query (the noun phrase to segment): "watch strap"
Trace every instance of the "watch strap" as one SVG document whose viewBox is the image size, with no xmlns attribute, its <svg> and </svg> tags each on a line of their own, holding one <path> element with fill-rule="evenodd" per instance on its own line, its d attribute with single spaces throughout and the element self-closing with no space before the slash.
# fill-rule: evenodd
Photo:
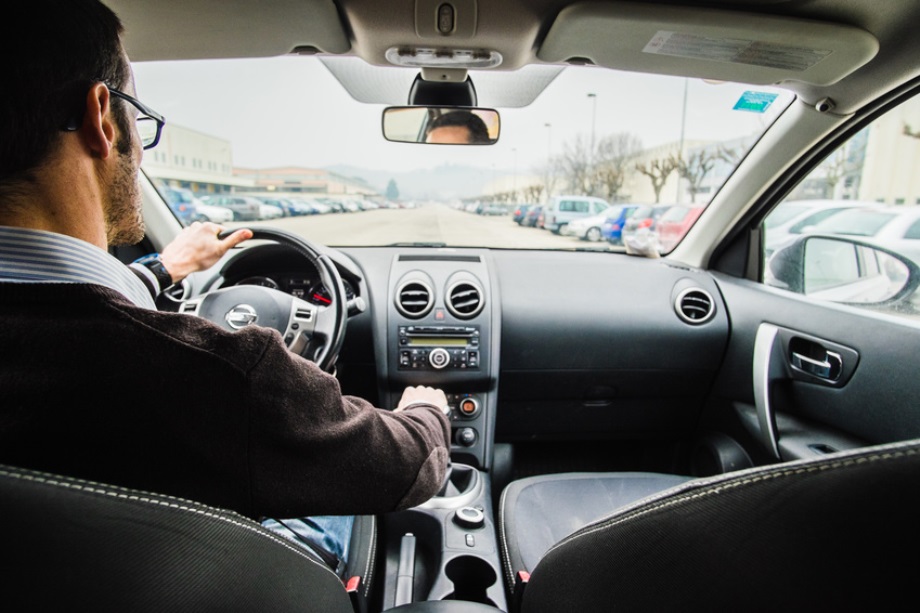
<svg viewBox="0 0 920 613">
<path fill-rule="evenodd" d="M 171 275 L 164 265 L 158 253 L 154 253 L 135 260 L 131 268 L 141 269 L 137 271 L 149 279 L 152 275 L 152 280 L 155 280 L 157 287 L 150 289 L 155 296 L 174 284 Z"/>
</svg>

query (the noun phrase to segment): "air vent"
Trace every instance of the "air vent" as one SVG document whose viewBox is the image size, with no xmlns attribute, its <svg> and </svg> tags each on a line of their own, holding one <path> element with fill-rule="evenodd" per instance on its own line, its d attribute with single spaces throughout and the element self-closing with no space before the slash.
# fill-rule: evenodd
<svg viewBox="0 0 920 613">
<path fill-rule="evenodd" d="M 447 300 L 447 309 L 455 316 L 462 319 L 467 319 L 476 316 L 482 309 L 484 305 L 484 299 L 482 290 L 479 286 L 467 281 L 461 281 L 451 286 L 448 291 Z"/>
<path fill-rule="evenodd" d="M 704 323 L 708 321 L 714 316 L 715 310 L 715 305 L 712 296 L 704 290 L 696 288 L 691 288 L 683 291 L 679 294 L 675 302 L 675 308 L 678 316 L 687 323 L 696 325 Z"/>
<path fill-rule="evenodd" d="M 406 282 L 399 286 L 396 294 L 395 305 L 398 311 L 403 315 L 410 318 L 419 318 L 427 314 L 432 308 L 434 301 L 433 293 L 430 287 L 425 283 L 418 280 L 412 280 Z"/>
</svg>

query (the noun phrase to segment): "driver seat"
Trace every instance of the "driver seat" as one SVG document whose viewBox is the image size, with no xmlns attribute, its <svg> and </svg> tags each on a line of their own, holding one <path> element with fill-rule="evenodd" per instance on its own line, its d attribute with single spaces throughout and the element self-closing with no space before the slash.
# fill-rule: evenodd
<svg viewBox="0 0 920 613">
<path fill-rule="evenodd" d="M 5 600 L 13 610 L 40 610 L 83 609 L 142 612 L 187 610 L 202 611 L 300 611 L 322 613 L 354 613 L 362 608 L 368 593 L 376 533 L 373 523 L 357 521 L 351 548 L 371 553 L 358 556 L 365 569 L 364 583 L 350 580 L 347 587 L 327 565 L 305 549 L 237 513 L 182 499 L 30 470 L 0 465 L 0 554 Z"/>
</svg>

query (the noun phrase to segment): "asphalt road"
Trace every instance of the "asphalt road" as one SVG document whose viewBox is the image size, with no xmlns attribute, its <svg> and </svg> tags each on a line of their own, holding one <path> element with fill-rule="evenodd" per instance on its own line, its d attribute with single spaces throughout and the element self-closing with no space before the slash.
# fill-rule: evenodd
<svg viewBox="0 0 920 613">
<path fill-rule="evenodd" d="M 511 216 L 483 216 L 454 209 L 447 206 L 434 204 L 412 209 L 382 209 L 352 213 L 326 214 L 227 224 L 228 227 L 246 227 L 265 226 L 281 228 L 298 234 L 314 242 L 331 246 L 378 246 L 399 243 L 444 243 L 452 247 L 481 247 L 523 249 L 567 249 L 580 248 L 604 250 L 620 250 L 605 242 L 591 243 L 570 237 L 556 235 L 546 230 L 520 226 L 512 221 Z"/>
</svg>

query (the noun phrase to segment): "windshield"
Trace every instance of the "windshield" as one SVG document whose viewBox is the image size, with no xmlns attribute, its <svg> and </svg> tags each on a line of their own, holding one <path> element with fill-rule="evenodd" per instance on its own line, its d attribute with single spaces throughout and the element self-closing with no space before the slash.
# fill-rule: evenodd
<svg viewBox="0 0 920 613">
<path fill-rule="evenodd" d="M 652 205 L 666 203 L 707 204 L 749 148 L 792 99 L 791 94 L 768 88 L 612 71 L 595 67 L 566 67 L 529 106 L 500 108 L 501 131 L 497 144 L 477 146 L 407 144 L 386 141 L 380 128 L 384 105 L 355 101 L 316 57 L 285 57 L 267 59 L 134 63 L 138 97 L 168 119 L 159 146 L 145 153 L 143 169 L 156 186 L 182 188 L 212 205 L 231 207 L 225 196 L 258 197 L 282 215 L 234 210 L 235 225 L 278 225 L 330 246 L 373 246 L 422 243 L 461 247 L 567 249 L 589 247 L 623 251 L 620 235 L 587 238 L 565 234 L 565 226 L 579 216 L 593 216 L 618 202 Z M 514 215 L 521 203 L 545 205 L 589 196 L 597 198 L 566 212 L 549 205 L 542 216 Z M 175 212 L 181 222 L 206 218 L 208 212 Z"/>
</svg>

